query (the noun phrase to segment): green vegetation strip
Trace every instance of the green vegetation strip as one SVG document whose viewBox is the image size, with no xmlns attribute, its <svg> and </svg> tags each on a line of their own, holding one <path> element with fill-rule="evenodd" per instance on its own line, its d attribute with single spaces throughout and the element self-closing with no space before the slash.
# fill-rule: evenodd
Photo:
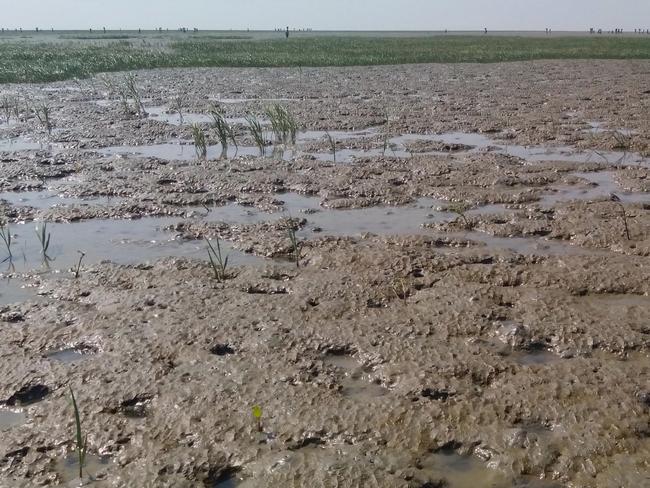
<svg viewBox="0 0 650 488">
<path fill-rule="evenodd" d="M 552 38 L 469 36 L 436 36 L 405 38 L 318 37 L 298 39 L 254 40 L 192 39 L 158 43 L 121 40 L 100 45 L 79 41 L 43 43 L 23 42 L 0 42 L 0 83 L 21 82 L 43 82 L 85 77 L 101 72 L 170 67 L 273 67 L 383 65 L 418 63 L 447 63 L 470 62 L 485 63 L 543 59 L 650 59 L 650 38 L 576 37 Z"/>
</svg>

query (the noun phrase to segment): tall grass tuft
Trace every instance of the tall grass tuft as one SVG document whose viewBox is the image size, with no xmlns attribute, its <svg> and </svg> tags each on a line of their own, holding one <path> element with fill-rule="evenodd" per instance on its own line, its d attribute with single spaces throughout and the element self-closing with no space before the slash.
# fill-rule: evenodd
<svg viewBox="0 0 650 488">
<path fill-rule="evenodd" d="M 142 99 L 136 83 L 136 76 L 132 73 L 127 73 L 124 78 L 124 88 L 127 94 L 133 101 L 134 107 L 136 114 L 140 117 L 146 117 L 146 112 Z"/>
<path fill-rule="evenodd" d="M 87 451 L 87 434 L 85 437 L 83 434 L 79 410 L 72 387 L 69 387 L 74 412 L 76 432 L 76 446 L 79 468 L 79 478 L 83 478 L 83 468 L 84 468 Z"/>
<path fill-rule="evenodd" d="M 229 259 L 229 255 L 223 256 L 220 244 L 220 240 L 217 236 L 216 241 L 216 249 L 206 237 L 206 241 L 208 245 L 208 254 L 211 266 L 214 272 L 215 278 L 218 282 L 222 282 L 226 280 L 228 276 L 227 273 L 227 268 Z"/>
<path fill-rule="evenodd" d="M 253 114 L 247 114 L 246 119 L 252 136 L 260 152 L 260 156 L 265 156 L 266 150 L 266 139 L 265 141 L 262 125 L 258 119 Z"/>
<path fill-rule="evenodd" d="M 216 129 L 217 135 L 222 146 L 221 158 L 227 157 L 227 154 L 229 142 L 232 142 L 238 152 L 237 143 L 235 137 L 234 132 L 225 117 L 223 111 L 216 107 L 210 112 L 213 119 L 213 127 Z"/>
<path fill-rule="evenodd" d="M 179 115 L 179 125 L 183 125 L 184 121 L 183 114 L 183 100 L 182 96 L 179 95 L 173 99 L 171 108 Z"/>
<path fill-rule="evenodd" d="M 53 128 L 53 122 L 51 118 L 51 107 L 44 102 L 35 107 L 35 114 L 41 125 L 48 133 L 50 136 Z"/>
<path fill-rule="evenodd" d="M 276 142 L 280 144 L 286 144 L 288 143 L 295 144 L 298 129 L 298 125 L 293 115 L 289 112 L 287 108 L 279 104 L 274 104 L 266 109 L 266 114 L 270 120 L 275 138 Z"/>
<path fill-rule="evenodd" d="M 196 153 L 197 157 L 200 161 L 205 161 L 207 158 L 207 141 L 203 129 L 197 124 L 193 124 L 191 128 L 192 135 Z"/>
</svg>

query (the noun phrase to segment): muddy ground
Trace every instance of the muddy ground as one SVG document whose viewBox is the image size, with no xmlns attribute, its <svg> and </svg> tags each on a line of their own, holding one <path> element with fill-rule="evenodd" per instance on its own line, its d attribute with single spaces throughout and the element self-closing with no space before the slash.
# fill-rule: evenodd
<svg viewBox="0 0 650 488">
<path fill-rule="evenodd" d="M 140 71 L 136 80 L 150 117 L 125 113 L 117 93 L 123 74 L 111 74 L 77 82 L 3 87 L 1 93 L 20 101 L 18 113 L 0 126 L 0 209 L 13 237 L 12 260 L 3 262 L 0 314 L 0 487 L 75 486 L 75 425 L 68 386 L 74 389 L 88 441 L 90 486 L 123 487 L 514 487 L 638 487 L 650 485 L 650 62 L 588 61 L 315 69 L 204 69 Z M 270 103 L 282 103 L 296 116 L 302 130 L 296 146 L 260 158 L 242 119 L 249 112 L 261 116 Z M 217 100 L 232 122 L 240 148 L 225 159 L 196 160 L 188 123 L 201 122 L 216 146 L 216 135 L 206 122 L 210 105 Z M 231 257 L 225 282 L 215 280 L 204 239 L 218 239 Z M 46 264 L 33 228 L 49 222 L 51 260 Z M 28 108 L 44 102 L 51 108 L 51 136 Z M 185 116 L 183 125 L 166 111 L 180 95 Z M 287 228 L 294 228 L 301 243 L 297 263 Z M 254 405 L 263 408 L 260 426 L 251 414 Z M 324 131 L 336 142 L 337 162 Z"/>
</svg>

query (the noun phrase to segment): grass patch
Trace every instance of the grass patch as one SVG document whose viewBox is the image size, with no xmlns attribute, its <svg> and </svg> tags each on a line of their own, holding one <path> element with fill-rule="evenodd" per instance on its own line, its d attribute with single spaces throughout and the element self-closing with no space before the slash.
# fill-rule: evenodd
<svg viewBox="0 0 650 488">
<path fill-rule="evenodd" d="M 78 42 L 37 43 L 33 42 L 0 42 L 0 83 L 17 82 L 44 82 L 85 77 L 101 72 L 170 67 L 283 67 L 316 66 L 390 65 L 413 63 L 446 63 L 469 62 L 485 63 L 545 59 L 650 59 L 650 39 L 596 36 L 547 38 L 504 36 L 448 36 L 414 37 L 346 37 L 342 36 L 260 40 L 205 38 L 189 39 L 157 43 L 153 46 L 134 46 L 124 40 L 102 46 Z"/>
</svg>

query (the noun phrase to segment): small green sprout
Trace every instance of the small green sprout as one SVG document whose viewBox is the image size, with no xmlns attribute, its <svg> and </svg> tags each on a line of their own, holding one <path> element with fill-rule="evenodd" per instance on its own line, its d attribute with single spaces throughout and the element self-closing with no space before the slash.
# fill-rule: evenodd
<svg viewBox="0 0 650 488">
<path fill-rule="evenodd" d="M 333 161 L 336 162 L 336 141 L 334 140 L 329 132 L 327 132 L 326 135 L 327 138 L 333 155 Z"/>
<path fill-rule="evenodd" d="M 447 210 L 451 212 L 456 214 L 457 216 L 463 220 L 466 228 L 471 228 L 471 225 L 465 214 L 465 212 L 469 209 L 469 205 L 464 202 L 454 202 L 447 207 Z"/>
<path fill-rule="evenodd" d="M 629 229 L 626 211 L 624 206 L 619 196 L 611 192 L 610 197 L 611 201 L 616 203 L 620 206 L 622 213 L 622 217 L 624 225 L 625 233 L 627 240 L 631 240 Z"/>
<path fill-rule="evenodd" d="M 85 255 L 85 253 L 81 251 L 78 250 L 77 252 L 79 253 L 79 258 L 75 271 L 75 279 L 77 279 L 79 278 L 82 261 L 84 259 Z"/>
<path fill-rule="evenodd" d="M 69 388 L 74 412 L 76 432 L 76 446 L 79 468 L 79 478 L 83 478 L 83 468 L 84 468 L 87 451 L 87 434 L 85 437 L 83 434 L 79 410 L 74 393 L 71 386 Z"/>
<path fill-rule="evenodd" d="M 301 254 L 301 248 L 302 246 L 296 235 L 296 229 L 290 220 L 287 227 L 288 235 L 291 243 L 292 253 L 296 266 L 298 268 L 300 264 Z"/>
<path fill-rule="evenodd" d="M 220 240 L 217 236 L 216 241 L 216 250 L 208 238 L 205 239 L 208 245 L 208 253 L 210 264 L 214 272 L 215 278 L 218 282 L 222 282 L 226 280 L 228 276 L 227 273 L 227 268 L 229 259 L 229 255 L 223 256 L 220 244 Z"/>
<path fill-rule="evenodd" d="M 252 414 L 254 419 L 256 423 L 258 433 L 259 432 L 263 432 L 262 423 L 262 416 L 263 412 L 261 407 L 257 405 L 256 405 L 252 407 Z"/>
</svg>

